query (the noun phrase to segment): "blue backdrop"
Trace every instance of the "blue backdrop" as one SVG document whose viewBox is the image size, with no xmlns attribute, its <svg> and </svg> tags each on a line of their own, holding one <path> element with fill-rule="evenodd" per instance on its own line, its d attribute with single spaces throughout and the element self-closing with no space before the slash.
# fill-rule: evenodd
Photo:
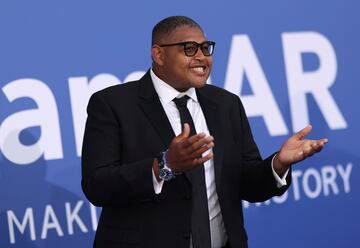
<svg viewBox="0 0 360 248">
<path fill-rule="evenodd" d="M 168 15 L 187 15 L 198 21 L 203 27 L 209 39 L 216 41 L 213 70 L 209 82 L 238 94 L 242 99 L 251 123 L 255 138 L 264 157 L 277 150 L 285 139 L 310 122 L 314 127 L 311 138 L 327 137 L 330 141 L 323 152 L 294 167 L 293 184 L 285 195 L 260 204 L 244 204 L 250 248 L 271 247 L 358 247 L 360 242 L 359 152 L 358 143 L 360 139 L 359 92 L 360 34 L 358 28 L 360 21 L 358 1 L 288 1 L 173 1 L 43 1 L 12 1 L 0 2 L 0 247 L 91 247 L 100 210 L 91 206 L 83 196 L 80 186 L 80 151 L 86 113 L 85 109 L 89 96 L 98 89 L 140 77 L 150 66 L 150 40 L 152 26 Z"/>
</svg>

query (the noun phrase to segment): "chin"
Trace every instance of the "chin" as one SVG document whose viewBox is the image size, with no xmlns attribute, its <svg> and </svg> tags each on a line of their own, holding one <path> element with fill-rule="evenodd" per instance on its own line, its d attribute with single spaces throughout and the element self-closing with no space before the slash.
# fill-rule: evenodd
<svg viewBox="0 0 360 248">
<path fill-rule="evenodd" d="M 201 88 L 205 86 L 206 84 L 206 82 L 199 84 L 194 88 Z"/>
<path fill-rule="evenodd" d="M 204 80 L 195 82 L 192 84 L 192 87 L 196 88 L 200 88 L 206 85 L 207 80 L 205 78 Z"/>
<path fill-rule="evenodd" d="M 190 83 L 191 81 L 190 86 L 196 88 L 200 88 L 206 85 L 206 84 L 208 77 L 197 77 L 195 78 L 189 79 Z"/>
</svg>

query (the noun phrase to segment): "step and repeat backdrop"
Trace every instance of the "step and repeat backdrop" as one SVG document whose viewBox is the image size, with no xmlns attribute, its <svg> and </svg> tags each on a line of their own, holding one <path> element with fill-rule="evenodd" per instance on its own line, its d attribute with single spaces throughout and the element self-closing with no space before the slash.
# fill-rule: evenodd
<svg viewBox="0 0 360 248">
<path fill-rule="evenodd" d="M 263 203 L 251 204 L 243 202 L 250 247 L 256 248 L 269 247 L 295 248 L 314 247 L 319 248 L 358 247 L 360 240 L 360 154 L 359 150 L 360 132 L 360 66 L 359 1 L 264 1 L 114 1 L 75 1 L 15 0 L 0 2 L 0 247 L 91 247 L 101 209 L 95 208 L 85 199 L 80 186 L 80 161 L 87 102 L 91 94 L 110 85 L 119 84 L 141 77 L 151 64 L 150 49 L 152 27 L 160 20 L 171 15 L 187 15 L 201 24 L 210 40 L 216 41 L 213 70 L 208 83 L 222 87 L 240 96 L 248 114 L 255 138 L 264 157 L 279 149 L 284 140 L 311 122 L 314 128 L 309 138 L 328 137 L 329 143 L 321 153 L 293 167 L 293 183 L 287 193 Z"/>
</svg>

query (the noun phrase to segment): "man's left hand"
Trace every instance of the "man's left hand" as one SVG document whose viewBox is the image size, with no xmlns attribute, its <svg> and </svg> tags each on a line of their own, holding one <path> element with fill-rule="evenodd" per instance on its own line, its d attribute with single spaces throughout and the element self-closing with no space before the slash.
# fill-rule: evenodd
<svg viewBox="0 0 360 248">
<path fill-rule="evenodd" d="M 285 141 L 280 150 L 274 159 L 273 166 L 278 175 L 282 175 L 292 164 L 299 162 L 311 156 L 315 153 L 320 152 L 324 146 L 328 141 L 326 138 L 315 140 L 303 139 L 308 135 L 312 129 L 312 125 L 309 125 Z"/>
</svg>

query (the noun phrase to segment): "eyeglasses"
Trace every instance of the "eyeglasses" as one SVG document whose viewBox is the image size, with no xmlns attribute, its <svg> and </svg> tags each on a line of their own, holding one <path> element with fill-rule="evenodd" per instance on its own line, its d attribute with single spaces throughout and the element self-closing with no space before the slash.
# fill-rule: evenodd
<svg viewBox="0 0 360 248">
<path fill-rule="evenodd" d="M 204 56 L 210 56 L 212 55 L 214 50 L 215 42 L 211 41 L 206 41 L 200 44 L 194 41 L 185 41 L 187 42 L 182 42 L 169 44 L 165 44 L 159 45 L 160 47 L 175 46 L 183 46 L 185 55 L 190 57 L 195 55 L 197 53 L 199 46 Z"/>
</svg>

